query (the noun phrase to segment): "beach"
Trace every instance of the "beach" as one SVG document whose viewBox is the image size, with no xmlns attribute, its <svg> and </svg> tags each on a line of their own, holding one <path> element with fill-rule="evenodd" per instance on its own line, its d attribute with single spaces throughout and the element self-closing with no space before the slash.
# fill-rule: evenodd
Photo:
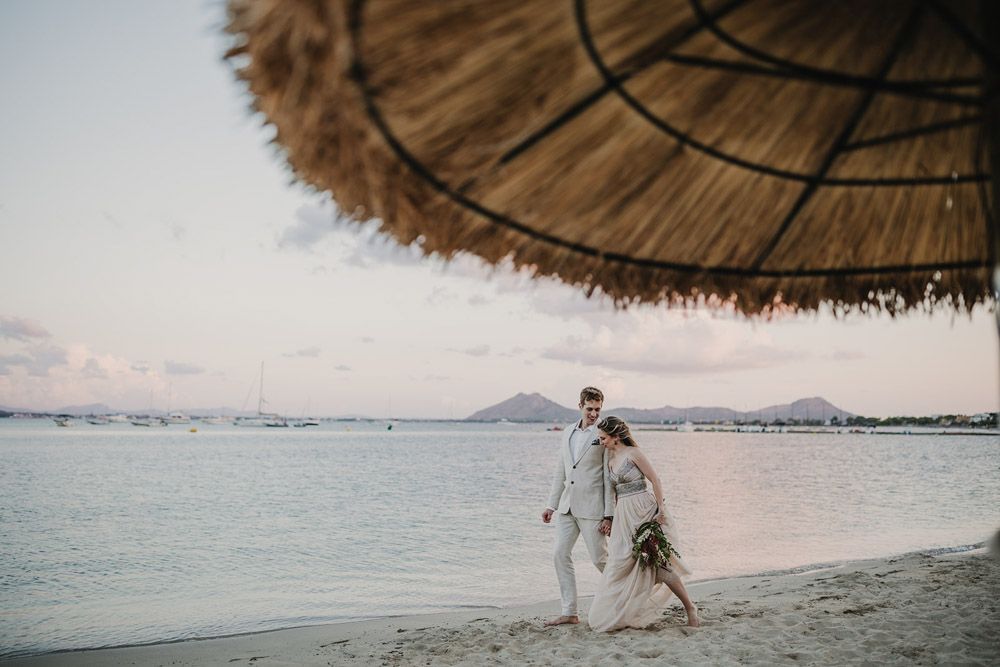
<svg viewBox="0 0 1000 667">
<path fill-rule="evenodd" d="M 580 625 L 546 628 L 543 621 L 558 614 L 558 601 L 504 610 L 480 610 L 391 618 L 289 629 L 241 636 L 101 650 L 68 652 L 12 661 L 8 665 L 73 667 L 129 665 L 256 665 L 577 665 L 665 664 L 676 665 L 823 665 L 846 664 L 894 665 L 995 665 L 1000 663 L 1000 561 L 984 549 L 969 552 L 934 556 L 922 554 L 890 559 L 863 561 L 801 574 L 745 577 L 692 584 L 689 589 L 700 610 L 702 626 L 689 629 L 679 602 L 665 608 L 662 620 L 649 627 L 602 634 L 592 632 L 584 622 L 589 599 L 584 600 Z"/>
</svg>

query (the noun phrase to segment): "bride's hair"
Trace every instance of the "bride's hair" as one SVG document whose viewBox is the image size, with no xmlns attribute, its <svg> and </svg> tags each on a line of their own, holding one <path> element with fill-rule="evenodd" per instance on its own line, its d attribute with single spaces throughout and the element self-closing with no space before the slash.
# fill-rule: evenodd
<svg viewBox="0 0 1000 667">
<path fill-rule="evenodd" d="M 628 424 L 623 420 L 615 416 L 607 416 L 597 424 L 598 429 L 603 432 L 612 437 L 618 437 L 625 446 L 637 446 L 631 435 Z"/>
</svg>

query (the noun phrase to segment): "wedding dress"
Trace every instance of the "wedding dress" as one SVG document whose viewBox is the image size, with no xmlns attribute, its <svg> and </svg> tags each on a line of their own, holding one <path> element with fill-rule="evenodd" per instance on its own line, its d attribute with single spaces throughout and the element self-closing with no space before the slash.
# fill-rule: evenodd
<svg viewBox="0 0 1000 667">
<path fill-rule="evenodd" d="M 591 628 L 599 632 L 615 630 L 627 627 L 642 628 L 660 619 L 662 610 L 672 593 L 666 584 L 691 574 L 690 568 L 679 557 L 671 557 L 668 569 L 642 568 L 632 556 L 633 537 L 639 525 L 652 519 L 657 512 L 657 503 L 644 475 L 631 460 L 626 460 L 616 472 L 609 469 L 611 481 L 615 488 L 616 500 L 611 534 L 608 540 L 608 557 L 588 617 Z M 665 536 L 677 551 L 681 552 L 674 519 L 666 509 L 666 521 L 661 526 Z"/>
</svg>

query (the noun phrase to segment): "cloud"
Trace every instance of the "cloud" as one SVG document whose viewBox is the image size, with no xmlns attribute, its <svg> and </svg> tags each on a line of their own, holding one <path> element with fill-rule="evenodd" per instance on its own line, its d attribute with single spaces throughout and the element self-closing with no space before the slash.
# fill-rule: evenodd
<svg viewBox="0 0 1000 667">
<path fill-rule="evenodd" d="M 63 348 L 49 344 L 41 344 L 28 348 L 30 359 L 25 365 L 28 375 L 32 377 L 48 377 L 50 370 L 54 367 L 67 364 L 67 351 Z"/>
<path fill-rule="evenodd" d="M 407 266 L 420 264 L 425 257 L 417 242 L 406 247 L 397 242 L 394 237 L 380 231 L 381 223 L 378 219 L 359 223 L 343 215 L 332 201 L 303 205 L 295 213 L 295 223 L 283 230 L 277 240 L 277 248 L 311 252 L 322 243 L 329 242 L 339 255 L 337 264 L 367 269 L 389 264 Z M 313 275 L 321 272 L 318 268 L 313 270 Z"/>
<path fill-rule="evenodd" d="M 145 408 L 149 406 L 151 392 L 165 392 L 167 384 L 142 361 L 138 362 L 116 356 L 93 351 L 83 344 L 70 344 L 66 349 L 49 345 L 34 346 L 17 355 L 0 356 L 0 403 L 17 404 L 34 409 L 51 410 L 67 405 L 103 402 L 120 409 Z"/>
<path fill-rule="evenodd" d="M 480 294 L 475 294 L 468 298 L 467 302 L 470 306 L 474 306 L 487 305 L 493 303 L 493 299 L 486 298 L 486 297 Z"/>
<path fill-rule="evenodd" d="M 192 364 L 167 360 L 164 363 L 165 373 L 170 374 L 184 375 L 197 374 L 201 374 L 205 372 L 203 368 Z"/>
<path fill-rule="evenodd" d="M 701 310 L 690 313 L 636 309 L 620 313 L 603 324 L 591 326 L 590 331 L 567 336 L 541 353 L 542 358 L 598 367 L 614 372 L 636 372 L 656 375 L 675 374 L 700 374 L 769 368 L 800 360 L 803 355 L 797 350 L 780 349 L 772 344 L 768 335 L 761 329 L 748 329 L 744 323 L 723 319 L 715 319 Z"/>
<path fill-rule="evenodd" d="M 447 301 L 453 301 L 456 297 L 456 295 L 445 287 L 438 286 L 433 288 L 432 292 L 426 299 L 427 303 L 431 305 L 438 305 Z"/>
<path fill-rule="evenodd" d="M 29 357 L 22 354 L 16 354 L 14 355 L 0 355 L 0 375 L 7 375 L 11 374 L 10 367 L 19 366 L 25 366 L 33 360 Z"/>
<path fill-rule="evenodd" d="M 335 231 L 338 215 L 336 205 L 329 203 L 303 205 L 294 213 L 297 221 L 294 225 L 285 229 L 278 240 L 278 248 L 283 249 L 290 247 L 302 251 L 311 251 L 313 247 Z"/>
<path fill-rule="evenodd" d="M 82 371 L 83 376 L 88 379 L 108 379 L 108 371 L 102 367 L 97 359 L 92 357 L 87 359 Z"/>
<path fill-rule="evenodd" d="M 868 355 L 859 350 L 849 350 L 839 349 L 827 355 L 827 358 L 837 361 L 853 361 L 867 358 Z"/>
<path fill-rule="evenodd" d="M 551 279 L 546 279 L 538 282 L 531 294 L 531 306 L 537 312 L 566 319 L 581 318 L 592 320 L 605 320 L 609 314 L 615 313 L 613 301 L 597 289 L 589 298 L 582 290 Z"/>
<path fill-rule="evenodd" d="M 373 343 L 375 339 L 371 337 L 367 336 L 365 336 L 361 338 L 361 342 L 364 343 Z"/>
<path fill-rule="evenodd" d="M 473 347 L 462 350 L 465 354 L 472 356 L 480 357 L 485 356 L 490 352 L 490 345 L 486 344 Z"/>
<path fill-rule="evenodd" d="M 377 220 L 360 225 L 351 223 L 347 231 L 352 233 L 341 236 L 347 251 L 342 261 L 346 264 L 360 268 L 367 269 L 382 265 L 415 266 L 424 262 L 424 254 L 417 242 L 407 246 L 402 245 L 392 237 L 379 231 L 379 225 Z"/>
<path fill-rule="evenodd" d="M 341 364 L 342 365 L 337 365 L 334 370 L 341 371 L 350 371 L 352 370 L 349 366 Z"/>
<path fill-rule="evenodd" d="M 24 319 L 5 315 L 0 317 L 0 337 L 21 341 L 28 341 L 32 339 L 48 338 L 51 334 L 36 320 Z"/>
<path fill-rule="evenodd" d="M 311 347 L 309 348 L 302 349 L 294 353 L 286 353 L 282 355 L 285 357 L 302 357 L 319 358 L 321 351 L 321 349 L 317 347 Z"/>
</svg>

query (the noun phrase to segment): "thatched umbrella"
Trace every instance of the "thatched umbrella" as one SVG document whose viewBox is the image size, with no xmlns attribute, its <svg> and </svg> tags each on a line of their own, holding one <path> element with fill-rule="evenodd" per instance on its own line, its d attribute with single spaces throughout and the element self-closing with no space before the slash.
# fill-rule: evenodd
<svg viewBox="0 0 1000 667">
<path fill-rule="evenodd" d="M 989 163 L 1000 157 L 987 129 L 998 116 L 995 84 L 1000 38 L 995 0 L 836 0 L 276 0 L 229 0 L 232 56 L 297 178 L 331 194 L 342 212 L 359 221 L 376 218 L 402 243 L 418 242 L 427 253 L 472 252 L 495 264 L 505 258 L 589 290 L 598 288 L 620 302 L 680 302 L 700 297 L 732 302 L 745 313 L 769 312 L 778 303 L 811 310 L 826 301 L 839 308 L 900 310 L 944 304 L 962 311 L 990 298 L 990 276 L 997 257 Z"/>
</svg>

